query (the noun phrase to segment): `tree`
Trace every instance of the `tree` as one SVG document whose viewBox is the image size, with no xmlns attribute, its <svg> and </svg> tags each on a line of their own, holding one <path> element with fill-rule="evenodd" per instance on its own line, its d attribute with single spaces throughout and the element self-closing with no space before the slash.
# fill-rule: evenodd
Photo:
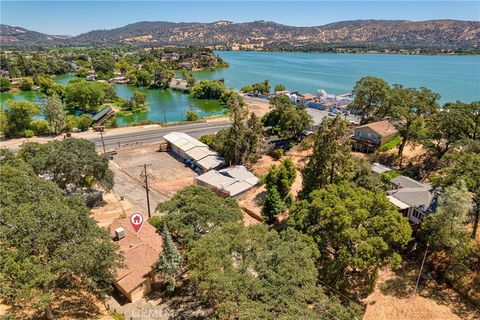
<svg viewBox="0 0 480 320">
<path fill-rule="evenodd" d="M 182 264 L 182 258 L 179 253 L 174 242 L 173 241 L 166 224 L 164 224 L 162 232 L 163 244 L 163 249 L 158 262 L 156 269 L 157 274 L 167 283 L 167 291 L 173 292 L 175 288 L 176 284 L 176 278 L 181 270 Z"/>
<path fill-rule="evenodd" d="M 350 110 L 359 111 L 361 112 L 361 124 L 366 123 L 370 118 L 375 117 L 381 120 L 388 114 L 387 99 L 389 91 L 389 85 L 383 79 L 371 76 L 367 76 L 362 78 L 356 82 L 352 92 L 354 96 L 354 100 L 348 107 Z"/>
<path fill-rule="evenodd" d="M 287 89 L 285 85 L 281 84 L 277 84 L 276 86 L 275 84 L 274 90 L 275 92 L 284 91 Z"/>
<path fill-rule="evenodd" d="M 193 98 L 202 99 L 215 100 L 219 100 L 225 92 L 225 88 L 223 84 L 219 81 L 207 80 L 203 80 L 198 83 L 192 88 L 191 94 Z"/>
<path fill-rule="evenodd" d="M 22 161 L 9 159 L 0 166 L 0 179 L 2 183 L 0 187 L 0 231 L 2 238 L 0 245 L 0 296 L 7 301 L 44 309 L 46 318 L 54 319 L 51 305 L 60 290 L 67 288 L 74 288 L 101 295 L 109 291 L 115 275 L 115 270 L 121 261 L 116 246 L 111 240 L 109 234 L 103 229 L 99 228 L 80 198 L 71 196 L 64 196 L 63 192 L 53 183 L 40 178 Z"/>
<path fill-rule="evenodd" d="M 398 157 L 402 157 L 405 146 L 407 142 L 418 138 L 424 125 L 424 120 L 427 119 L 438 111 L 438 103 L 439 95 L 423 87 L 418 90 L 413 88 L 405 88 L 401 86 L 395 86 L 391 91 L 389 98 L 390 107 L 395 118 L 401 122 L 399 129 L 399 134 L 403 140 L 399 146 Z"/>
<path fill-rule="evenodd" d="M 338 116 L 334 118 L 324 118 L 315 136 L 314 148 L 313 153 L 302 173 L 303 181 L 302 197 L 306 197 L 313 190 L 324 187 L 325 185 L 335 183 L 350 178 L 351 168 L 352 164 L 350 150 L 350 139 L 346 133 L 347 122 Z"/>
<path fill-rule="evenodd" d="M 40 76 L 36 77 L 36 83 L 38 84 L 41 93 L 47 96 L 56 95 L 60 97 L 60 98 L 64 97 L 65 92 L 65 88 L 63 85 L 56 83 L 55 82 L 51 77 L 42 75 L 43 76 Z"/>
<path fill-rule="evenodd" d="M 296 106 L 292 104 L 289 97 L 283 94 L 274 96 L 270 101 L 270 107 L 273 109 L 263 117 L 262 120 L 265 126 L 269 126 L 273 127 L 275 131 L 279 133 L 280 136 L 289 139 L 298 138 L 303 130 L 307 129 L 312 123 L 312 118 L 307 112 L 305 107 L 300 105 Z"/>
<path fill-rule="evenodd" d="M 430 246 L 432 251 L 439 252 L 444 252 L 449 262 L 446 272 L 448 277 L 456 276 L 464 270 L 465 266 L 466 260 L 472 251 L 473 247 L 472 241 L 469 238 L 469 233 L 466 228 L 467 220 L 467 215 L 471 207 L 471 200 L 464 182 L 460 180 L 460 182 L 445 188 L 441 194 L 438 201 L 438 207 L 436 211 L 428 215 L 426 220 L 422 225 L 421 233 Z"/>
<path fill-rule="evenodd" d="M 11 83 L 10 80 L 4 77 L 0 77 L 0 92 L 5 92 L 9 91 L 11 87 Z"/>
<path fill-rule="evenodd" d="M 262 210 L 262 214 L 264 219 L 267 223 L 272 223 L 276 221 L 277 216 L 285 210 L 285 202 L 281 197 L 275 186 L 267 189 L 267 195 L 265 198 Z"/>
<path fill-rule="evenodd" d="M 317 245 L 320 251 L 320 278 L 331 286 L 340 289 L 345 289 L 357 280 L 370 286 L 374 281 L 377 269 L 387 262 L 399 263 L 400 258 L 397 251 L 407 244 L 410 239 L 412 231 L 408 222 L 388 200 L 384 192 L 380 191 L 371 191 L 343 183 L 336 185 L 329 185 L 319 190 L 315 190 L 305 199 L 297 203 L 290 211 L 289 225 L 311 237 Z"/>
<path fill-rule="evenodd" d="M 300 234 L 291 229 L 279 234 L 275 231 L 269 231 L 265 225 L 256 225 L 245 227 L 239 224 L 228 224 L 217 229 L 196 241 L 188 252 L 189 276 L 196 290 L 196 295 L 213 309 L 212 318 L 225 319 L 265 319 L 269 320 L 280 319 L 355 319 L 359 314 L 359 308 L 354 305 L 343 307 L 335 296 L 328 298 L 317 283 L 317 274 L 315 260 L 318 256 L 318 250 Z"/>
<path fill-rule="evenodd" d="M 272 165 L 265 179 L 266 186 L 267 190 L 274 189 L 279 195 L 281 200 L 289 207 L 292 201 L 290 191 L 292 186 L 295 180 L 296 176 L 296 170 L 293 162 L 290 158 L 286 158 L 279 166 Z"/>
<path fill-rule="evenodd" d="M 157 210 L 166 214 L 162 222 L 166 223 L 174 238 L 183 245 L 187 245 L 191 242 L 210 232 L 219 225 L 231 222 L 240 222 L 242 218 L 242 214 L 240 209 L 236 200 L 232 198 L 223 198 L 218 196 L 208 188 L 194 185 L 185 188 L 176 193 L 175 196 L 168 201 L 157 204 Z M 162 226 L 157 225 L 157 230 Z"/>
<path fill-rule="evenodd" d="M 50 126 L 50 127 L 54 134 L 58 134 L 64 129 L 66 120 L 66 115 L 64 109 L 64 105 L 61 100 L 56 94 L 52 96 L 47 96 L 44 101 L 44 115 Z"/>
<path fill-rule="evenodd" d="M 434 152 L 438 160 L 441 160 L 445 154 L 454 148 L 464 143 L 469 137 L 469 119 L 466 113 L 461 108 L 444 108 L 444 110 L 433 115 L 426 121 L 426 134 L 423 143 Z"/>
<path fill-rule="evenodd" d="M 82 131 L 87 131 L 93 123 L 93 122 L 92 118 L 88 115 L 87 114 L 83 114 L 77 118 L 77 127 Z"/>
<path fill-rule="evenodd" d="M 136 105 L 143 106 L 146 104 L 146 97 L 145 93 L 137 91 L 135 91 L 132 98 L 131 97 L 132 102 L 136 104 Z"/>
<path fill-rule="evenodd" d="M 472 194 L 473 200 L 472 214 L 473 218 L 472 233 L 472 238 L 476 237 L 478 227 L 480 218 L 480 153 L 476 152 L 468 152 L 461 151 L 457 152 L 453 152 L 445 157 L 446 163 L 446 167 L 440 170 L 440 175 L 434 179 L 434 185 L 438 187 L 443 187 L 443 188 L 454 185 L 460 179 L 464 181 L 468 190 Z"/>
<path fill-rule="evenodd" d="M 136 83 L 139 86 L 148 86 L 152 83 L 153 79 L 153 77 L 151 73 L 145 70 L 138 70 L 133 74 L 135 75 Z"/>
<path fill-rule="evenodd" d="M 449 103 L 445 104 L 443 109 L 451 112 L 455 112 L 457 118 L 461 115 L 465 118 L 466 124 L 462 129 L 464 130 L 470 140 L 478 140 L 480 137 L 480 101 L 474 101 L 469 104 L 463 103 L 458 101 L 454 103 Z"/>
<path fill-rule="evenodd" d="M 65 92 L 65 102 L 67 106 L 71 109 L 75 110 L 79 110 L 86 113 L 96 111 L 96 107 L 100 105 L 105 101 L 106 97 L 103 84 L 97 83 L 90 83 L 83 79 L 74 79 L 69 82 L 66 87 Z"/>
<path fill-rule="evenodd" d="M 264 81 L 256 83 L 252 85 L 253 91 L 253 92 L 257 94 L 261 94 L 265 95 L 269 94 L 270 90 L 271 86 L 270 88 L 269 82 L 268 80 L 264 80 Z"/>
<path fill-rule="evenodd" d="M 108 167 L 108 159 L 103 155 L 97 154 L 94 143 L 84 139 L 68 138 L 70 139 L 56 140 L 43 144 L 29 142 L 24 144 L 18 153 L 18 157 L 31 165 L 34 169 L 36 174 L 51 176 L 52 180 L 60 187 L 65 190 L 69 190 L 73 191 L 92 187 L 95 183 L 108 190 L 112 188 L 113 184 L 113 174 Z"/>
<path fill-rule="evenodd" d="M 175 75 L 175 72 L 169 69 L 162 65 L 157 65 L 153 72 L 153 80 L 156 85 L 162 88 L 168 88 L 172 79 Z"/>
<path fill-rule="evenodd" d="M 31 91 L 33 88 L 34 83 L 32 78 L 30 77 L 25 77 L 21 79 L 19 83 L 19 88 L 23 91 Z"/>
<path fill-rule="evenodd" d="M 263 128 L 259 119 L 254 113 L 249 113 L 245 106 L 243 98 L 237 93 L 231 92 L 228 97 L 226 104 L 229 111 L 232 124 L 230 128 L 221 130 L 215 135 L 216 144 L 218 147 L 217 151 L 221 153 L 225 158 L 227 162 L 234 164 L 244 164 L 247 162 L 256 160 L 258 156 L 262 138 Z"/>
<path fill-rule="evenodd" d="M 7 103 L 7 110 L 5 110 L 5 121 L 4 126 L 5 134 L 9 137 L 23 135 L 26 130 L 30 130 L 32 122 L 32 116 L 40 114 L 40 109 L 38 105 L 32 102 L 26 101 L 16 101 L 9 100 Z"/>
<path fill-rule="evenodd" d="M 243 87 L 240 89 L 240 92 L 246 93 L 251 92 L 255 91 L 254 90 L 252 85 L 248 85 Z"/>
</svg>

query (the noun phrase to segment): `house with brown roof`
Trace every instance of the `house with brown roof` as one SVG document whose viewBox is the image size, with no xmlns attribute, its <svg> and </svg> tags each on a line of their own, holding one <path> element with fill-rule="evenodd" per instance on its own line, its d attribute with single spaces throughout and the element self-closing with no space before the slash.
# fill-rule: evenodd
<svg viewBox="0 0 480 320">
<path fill-rule="evenodd" d="M 155 278 L 155 266 L 163 249 L 163 244 L 162 237 L 157 233 L 155 228 L 148 223 L 144 223 L 139 231 L 135 232 L 128 218 L 122 218 L 114 221 L 109 227 L 110 233 L 115 242 L 119 245 L 119 249 L 124 258 L 124 266 L 117 269 L 114 286 L 131 302 L 136 301 L 149 293 Z"/>
<path fill-rule="evenodd" d="M 391 140 L 396 136 L 398 132 L 394 125 L 389 121 L 386 120 L 384 121 L 375 122 L 360 126 L 356 127 L 353 131 L 352 142 L 352 148 L 354 151 L 365 152 L 369 152 L 373 151 L 380 146 Z"/>
</svg>

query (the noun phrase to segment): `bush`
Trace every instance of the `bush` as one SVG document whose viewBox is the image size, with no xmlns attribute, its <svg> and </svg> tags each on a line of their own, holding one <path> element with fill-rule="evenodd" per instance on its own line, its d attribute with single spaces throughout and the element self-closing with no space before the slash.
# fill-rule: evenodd
<svg viewBox="0 0 480 320">
<path fill-rule="evenodd" d="M 43 135 L 48 133 L 50 128 L 48 122 L 44 120 L 37 120 L 32 123 L 33 129 L 36 135 Z"/>
<path fill-rule="evenodd" d="M 282 149 L 276 149 L 272 151 L 271 154 L 272 157 L 277 160 L 281 158 L 284 154 L 284 150 Z"/>
<path fill-rule="evenodd" d="M 158 216 L 154 216 L 148 219 L 148 223 L 154 227 L 158 230 L 161 230 L 161 228 L 163 225 L 164 219 L 162 217 Z"/>
<path fill-rule="evenodd" d="M 82 131 L 87 131 L 90 126 L 92 125 L 93 121 L 88 115 L 84 114 L 77 118 L 77 127 Z"/>
<path fill-rule="evenodd" d="M 401 144 L 401 140 L 400 136 L 398 136 L 384 144 L 379 147 L 378 151 L 383 152 L 385 152 L 394 148 L 400 145 Z"/>
<path fill-rule="evenodd" d="M 243 87 L 239 90 L 244 93 L 253 92 L 253 87 L 250 85 L 248 85 Z"/>
<path fill-rule="evenodd" d="M 190 110 L 186 112 L 186 120 L 189 121 L 196 121 L 200 119 L 200 117 L 198 113 L 194 110 Z"/>
<path fill-rule="evenodd" d="M 34 135 L 34 131 L 29 129 L 25 130 L 23 133 L 24 137 L 29 138 L 33 137 Z"/>
<path fill-rule="evenodd" d="M 31 91 L 33 88 L 34 83 L 32 78 L 28 77 L 25 77 L 21 79 L 19 83 L 19 88 L 23 91 Z"/>
<path fill-rule="evenodd" d="M 192 88 L 192 94 L 191 92 L 193 98 L 202 99 L 215 100 L 219 100 L 225 92 L 225 87 L 220 81 L 203 80 L 198 83 Z"/>
<path fill-rule="evenodd" d="M 395 170 L 389 170 L 391 171 L 384 172 L 381 176 L 381 178 L 382 182 L 387 183 L 388 183 L 392 182 L 390 181 L 401 174 Z"/>
</svg>

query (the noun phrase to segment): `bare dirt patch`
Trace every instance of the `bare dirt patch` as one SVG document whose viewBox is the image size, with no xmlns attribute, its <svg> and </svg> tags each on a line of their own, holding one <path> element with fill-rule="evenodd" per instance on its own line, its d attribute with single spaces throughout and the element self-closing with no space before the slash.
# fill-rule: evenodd
<svg viewBox="0 0 480 320">
<path fill-rule="evenodd" d="M 147 172 L 150 174 L 149 179 L 149 187 L 166 198 L 170 198 L 178 191 L 189 185 L 194 184 L 196 174 L 190 168 L 186 166 L 180 158 L 176 157 L 173 153 L 167 152 L 158 152 L 158 145 L 154 144 L 131 149 L 121 150 L 115 158 L 116 161 L 127 174 L 134 178 L 140 179 L 140 184 L 144 164 L 147 164 Z"/>
</svg>

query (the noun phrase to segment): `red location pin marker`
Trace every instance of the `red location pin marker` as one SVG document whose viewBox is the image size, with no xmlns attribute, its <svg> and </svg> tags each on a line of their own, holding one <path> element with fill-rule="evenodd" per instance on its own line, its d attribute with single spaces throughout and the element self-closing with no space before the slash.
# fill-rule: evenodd
<svg viewBox="0 0 480 320">
<path fill-rule="evenodd" d="M 140 213 L 133 213 L 130 217 L 130 221 L 136 233 L 137 233 L 143 224 L 144 220 L 144 216 Z"/>
</svg>

